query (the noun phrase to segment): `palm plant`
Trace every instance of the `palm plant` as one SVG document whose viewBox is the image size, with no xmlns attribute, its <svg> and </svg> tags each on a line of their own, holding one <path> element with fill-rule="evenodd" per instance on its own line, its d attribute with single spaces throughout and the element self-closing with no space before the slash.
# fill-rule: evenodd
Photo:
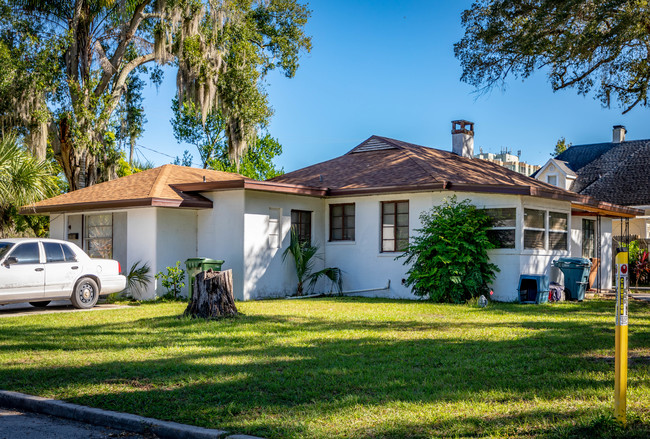
<svg viewBox="0 0 650 439">
<path fill-rule="evenodd" d="M 315 258 L 317 258 L 318 246 L 312 245 L 308 242 L 300 240 L 296 230 L 292 227 L 291 232 L 290 245 L 283 253 L 283 262 L 290 253 L 295 265 L 298 281 L 296 295 L 302 296 L 307 282 L 307 290 L 312 291 L 320 278 L 325 277 L 329 279 L 332 283 L 332 289 L 336 288 L 339 293 L 342 291 L 342 273 L 340 269 L 335 267 L 328 267 L 316 272 L 312 272 L 314 267 Z"/>
<path fill-rule="evenodd" d="M 149 264 L 141 261 L 136 261 L 130 268 L 129 272 L 126 276 L 127 281 L 127 285 L 124 291 L 124 296 L 132 298 L 138 298 L 135 296 L 140 296 L 140 291 L 152 281 L 152 277 L 150 273 L 151 269 Z"/>
<path fill-rule="evenodd" d="M 58 187 L 56 178 L 53 174 L 50 164 L 46 161 L 39 161 L 21 146 L 15 133 L 0 137 L 0 233 L 4 234 L 13 224 L 13 211 L 22 206 L 27 206 L 55 194 Z"/>
</svg>

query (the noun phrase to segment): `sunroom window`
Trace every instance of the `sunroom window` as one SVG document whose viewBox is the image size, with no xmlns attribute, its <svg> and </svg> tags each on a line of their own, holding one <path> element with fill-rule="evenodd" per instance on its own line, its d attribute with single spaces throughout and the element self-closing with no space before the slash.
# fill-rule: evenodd
<svg viewBox="0 0 650 439">
<path fill-rule="evenodd" d="M 543 210 L 529 209 L 524 209 L 524 249 L 545 249 L 546 233 L 545 217 L 547 213 Z"/>
<path fill-rule="evenodd" d="M 568 250 L 568 215 L 565 213 L 553 212 L 549 212 L 549 246 L 550 250 Z"/>
<path fill-rule="evenodd" d="M 516 224 L 516 208 L 490 208 L 485 210 L 486 214 L 492 219 L 492 228 L 487 232 L 490 239 L 493 243 L 497 244 L 498 248 L 515 248 Z"/>
</svg>

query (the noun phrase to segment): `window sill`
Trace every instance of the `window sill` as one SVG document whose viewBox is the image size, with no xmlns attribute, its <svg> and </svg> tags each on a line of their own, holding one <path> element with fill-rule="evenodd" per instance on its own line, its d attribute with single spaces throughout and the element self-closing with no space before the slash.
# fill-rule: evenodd
<svg viewBox="0 0 650 439">
<path fill-rule="evenodd" d="M 378 253 L 377 257 L 395 258 L 404 254 L 406 252 L 402 251 L 397 251 L 393 252 L 382 252 Z"/>
<path fill-rule="evenodd" d="M 332 241 L 327 241 L 326 245 L 355 245 L 357 241 L 353 240 L 330 240 Z"/>
</svg>

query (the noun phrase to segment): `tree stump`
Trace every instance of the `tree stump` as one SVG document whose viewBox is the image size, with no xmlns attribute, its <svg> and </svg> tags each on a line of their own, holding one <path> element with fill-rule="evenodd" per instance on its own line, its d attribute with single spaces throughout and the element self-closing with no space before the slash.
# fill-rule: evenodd
<svg viewBox="0 0 650 439">
<path fill-rule="evenodd" d="M 224 317 L 234 316 L 238 314 L 234 300 L 233 289 L 232 270 L 222 271 L 216 271 L 210 270 L 198 273 L 196 276 L 195 286 L 193 295 L 184 313 L 185 316 L 198 317 L 208 319 L 216 319 Z"/>
</svg>

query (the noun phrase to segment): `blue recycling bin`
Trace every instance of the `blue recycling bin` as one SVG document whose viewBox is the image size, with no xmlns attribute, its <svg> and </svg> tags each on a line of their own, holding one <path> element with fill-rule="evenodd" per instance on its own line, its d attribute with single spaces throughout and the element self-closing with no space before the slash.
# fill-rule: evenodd
<svg viewBox="0 0 650 439">
<path fill-rule="evenodd" d="M 591 266 L 591 260 L 584 258 L 560 258 L 552 263 L 553 265 L 561 270 L 564 275 L 564 283 L 566 298 L 566 300 L 572 300 L 583 301 L 588 284 L 588 279 Z"/>
</svg>

